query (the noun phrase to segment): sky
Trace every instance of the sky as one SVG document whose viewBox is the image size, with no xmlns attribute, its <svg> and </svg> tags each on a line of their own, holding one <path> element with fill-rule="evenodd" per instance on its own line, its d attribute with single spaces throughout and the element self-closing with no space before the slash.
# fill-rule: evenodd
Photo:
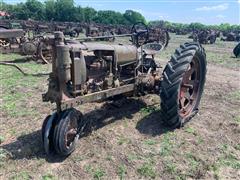
<svg viewBox="0 0 240 180">
<path fill-rule="evenodd" d="M 84 7 L 92 7 L 97 10 L 112 10 L 117 11 L 123 13 L 129 9 L 137 11 L 141 13 L 148 21 L 157 20 L 166 20 L 172 22 L 185 23 L 198 22 L 209 25 L 212 24 L 228 23 L 233 24 L 240 24 L 240 0 L 75 0 L 75 4 Z M 10 3 L 12 4 L 20 2 L 24 2 L 27 0 L 0 0 L 6 3 Z M 43 2 L 45 0 L 40 0 Z"/>
</svg>

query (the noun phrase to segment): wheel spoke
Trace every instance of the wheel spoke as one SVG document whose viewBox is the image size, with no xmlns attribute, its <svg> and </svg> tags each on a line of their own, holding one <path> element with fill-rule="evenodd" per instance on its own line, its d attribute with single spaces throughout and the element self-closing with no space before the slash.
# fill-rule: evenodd
<svg viewBox="0 0 240 180">
<path fill-rule="evenodd" d="M 184 106 L 185 100 L 186 100 L 184 96 L 180 98 L 180 105 L 182 109 Z"/>
<path fill-rule="evenodd" d="M 191 93 L 187 92 L 185 94 L 185 100 L 186 98 L 189 102 L 190 100 L 190 94 Z"/>
<path fill-rule="evenodd" d="M 190 77 L 194 72 L 195 70 L 192 66 L 191 69 L 186 72 L 185 75 L 186 78 Z"/>
</svg>

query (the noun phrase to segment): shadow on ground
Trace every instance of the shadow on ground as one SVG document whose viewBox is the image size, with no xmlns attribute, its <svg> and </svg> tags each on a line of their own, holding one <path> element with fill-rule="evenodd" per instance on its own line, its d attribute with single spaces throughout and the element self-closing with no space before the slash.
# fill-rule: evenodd
<svg viewBox="0 0 240 180">
<path fill-rule="evenodd" d="M 142 100 L 136 99 L 131 98 L 129 99 L 122 99 L 115 102 L 108 102 L 104 103 L 100 109 L 96 109 L 88 112 L 84 114 L 84 119 L 88 122 L 82 136 L 87 136 L 93 131 L 101 128 L 109 124 L 122 119 L 125 118 L 131 119 L 135 113 L 139 112 L 141 108 L 146 107 L 146 105 Z M 61 162 L 65 159 L 56 155 L 52 155 L 48 156 L 45 153 L 43 149 L 41 137 L 41 131 L 37 130 L 28 134 L 18 137 L 16 141 L 0 146 L 0 148 L 4 149 L 11 154 L 11 159 L 15 160 L 22 159 L 34 159 L 32 158 L 45 159 L 51 163 L 57 162 Z M 138 122 L 136 128 L 140 133 L 151 135 L 153 136 L 160 135 L 170 130 L 164 126 L 159 112 L 154 112 L 146 117 L 145 117 Z"/>
<path fill-rule="evenodd" d="M 162 119 L 160 111 L 158 110 L 159 111 L 154 111 L 154 112 L 146 116 L 137 123 L 136 128 L 140 133 L 152 136 L 158 136 L 163 134 L 169 131 L 173 131 L 174 129 L 167 127 L 164 123 Z"/>
</svg>

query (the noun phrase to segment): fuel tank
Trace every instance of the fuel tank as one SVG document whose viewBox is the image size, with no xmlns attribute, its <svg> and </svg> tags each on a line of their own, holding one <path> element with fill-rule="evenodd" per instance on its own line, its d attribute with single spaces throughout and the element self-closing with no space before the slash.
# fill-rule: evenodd
<svg viewBox="0 0 240 180">
<path fill-rule="evenodd" d="M 97 43 L 81 43 L 81 49 L 84 50 L 93 51 L 99 53 L 103 56 L 113 56 L 116 60 L 119 65 L 125 64 L 131 62 L 137 61 L 138 59 L 138 52 L 137 48 L 133 45 L 124 45 L 120 44 L 116 45 L 103 44 Z"/>
<path fill-rule="evenodd" d="M 117 59 L 117 63 L 120 65 L 132 62 L 137 61 L 138 57 L 138 52 L 136 47 L 132 45 L 114 45 L 114 49 L 116 58 Z"/>
</svg>

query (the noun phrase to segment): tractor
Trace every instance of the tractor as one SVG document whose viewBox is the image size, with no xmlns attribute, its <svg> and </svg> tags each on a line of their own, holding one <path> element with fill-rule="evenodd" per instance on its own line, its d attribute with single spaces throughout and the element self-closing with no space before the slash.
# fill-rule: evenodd
<svg viewBox="0 0 240 180">
<path fill-rule="evenodd" d="M 162 72 L 160 63 L 155 59 L 156 55 L 164 49 L 160 42 L 153 42 L 148 40 L 149 34 L 149 29 L 144 23 L 138 23 L 134 25 L 130 34 L 122 35 L 116 35 L 113 37 L 121 37 L 125 36 L 130 38 L 131 44 L 112 44 L 89 42 L 77 39 L 66 39 L 62 32 L 54 32 L 54 37 L 49 40 L 49 44 L 53 46 L 52 71 L 49 76 L 48 91 L 41 96 L 44 102 L 56 103 L 56 111 L 46 117 L 42 125 L 42 137 L 44 149 L 47 154 L 57 154 L 65 157 L 69 155 L 74 151 L 77 141 L 81 136 L 84 130 L 87 120 L 84 120 L 84 115 L 76 108 L 81 104 L 105 100 L 119 96 L 142 96 L 151 93 L 157 93 L 160 97 L 161 114 L 165 123 L 172 128 L 180 128 L 194 116 L 198 111 L 200 102 L 204 87 L 206 76 L 206 56 L 205 51 L 199 43 L 195 42 L 185 43 L 178 48 L 172 56 Z"/>
</svg>

